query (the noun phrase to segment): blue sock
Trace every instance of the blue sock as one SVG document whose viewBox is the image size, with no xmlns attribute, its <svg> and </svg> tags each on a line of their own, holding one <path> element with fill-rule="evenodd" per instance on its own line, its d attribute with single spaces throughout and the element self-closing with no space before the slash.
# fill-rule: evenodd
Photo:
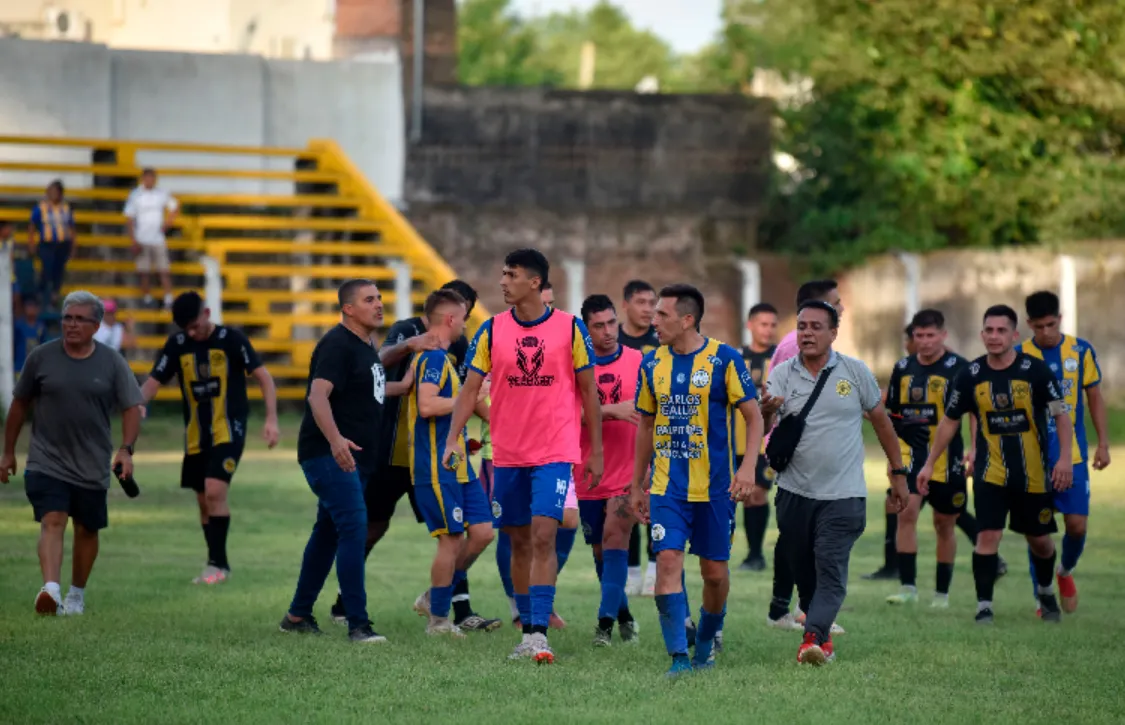
<svg viewBox="0 0 1125 725">
<path fill-rule="evenodd" d="M 522 625 L 528 627 L 531 625 L 532 611 L 531 599 L 530 594 L 517 594 L 513 595 L 516 602 Z"/>
<path fill-rule="evenodd" d="M 595 569 L 598 580 L 601 581 L 603 577 L 604 565 L 604 560 L 594 556 L 595 565 Z"/>
<path fill-rule="evenodd" d="M 660 624 L 668 654 L 674 657 L 678 655 L 686 656 L 688 649 L 685 622 L 688 613 L 686 599 L 683 592 L 656 596 L 655 598 L 659 614 Z"/>
<path fill-rule="evenodd" d="M 511 554 L 512 554 L 510 537 L 501 530 L 496 539 L 496 563 L 505 593 L 510 598 L 515 597 L 514 589 L 511 574 Z"/>
<path fill-rule="evenodd" d="M 1062 570 L 1068 573 L 1072 571 L 1077 565 L 1079 559 L 1083 552 L 1086 540 L 1086 536 L 1076 537 L 1072 537 L 1068 534 L 1063 536 L 1062 542 L 1061 565 Z"/>
<path fill-rule="evenodd" d="M 725 606 L 723 611 L 717 614 L 711 614 L 701 607 L 694 659 L 696 664 L 703 664 L 707 662 L 711 654 L 716 633 L 722 629 L 725 613 Z"/>
<path fill-rule="evenodd" d="M 453 584 L 440 587 L 432 587 L 430 594 L 430 607 L 432 616 L 440 618 L 448 617 L 450 612 L 453 588 Z"/>
<path fill-rule="evenodd" d="M 560 574 L 563 569 L 574 545 L 577 532 L 576 528 L 561 528 L 557 529 L 556 540 L 557 569 Z"/>
<path fill-rule="evenodd" d="M 452 586 L 455 588 L 461 583 L 467 579 L 467 572 L 463 570 L 455 570 L 454 575 L 452 582 Z"/>
<path fill-rule="evenodd" d="M 531 627 L 541 628 L 545 631 L 549 624 L 550 615 L 553 611 L 553 606 L 556 588 L 550 585 L 534 585 L 529 587 L 529 591 L 531 611 Z"/>
<path fill-rule="evenodd" d="M 599 619 L 605 618 L 614 619 L 618 616 L 620 609 L 628 573 L 628 550 L 611 549 L 602 551 L 605 566 L 601 589 L 601 600 L 598 612 Z"/>
<path fill-rule="evenodd" d="M 681 572 L 682 591 L 684 602 L 684 608 L 685 618 L 690 616 L 690 606 L 686 583 L 686 569 Z"/>
</svg>

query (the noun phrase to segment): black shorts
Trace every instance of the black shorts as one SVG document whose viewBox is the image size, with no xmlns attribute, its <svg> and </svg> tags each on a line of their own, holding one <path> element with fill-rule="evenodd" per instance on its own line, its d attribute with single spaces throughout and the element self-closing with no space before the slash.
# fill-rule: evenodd
<svg viewBox="0 0 1125 725">
<path fill-rule="evenodd" d="M 365 489 L 368 522 L 388 522 L 393 516 L 398 502 L 406 494 L 417 521 L 422 524 L 424 520 L 416 502 L 409 468 L 398 466 L 384 466 L 377 469 L 368 479 Z"/>
<path fill-rule="evenodd" d="M 923 498 L 923 505 L 929 503 L 937 513 L 948 515 L 960 515 L 967 507 L 967 480 L 962 476 L 953 476 L 949 482 L 930 482 L 928 495 Z M 914 495 L 918 495 L 916 477 L 912 475 L 907 477 L 909 492 Z"/>
<path fill-rule="evenodd" d="M 767 489 L 772 488 L 776 474 L 769 468 L 767 458 L 760 453 L 757 458 L 755 469 L 755 478 L 756 484 Z M 741 467 L 744 460 L 744 456 L 735 456 L 735 470 Z"/>
<path fill-rule="evenodd" d="M 200 453 L 184 455 L 181 473 L 181 488 L 194 490 L 198 493 L 205 492 L 205 479 L 217 479 L 229 484 L 238 466 L 244 447 L 244 439 L 235 437 L 230 443 L 220 444 L 204 450 Z"/>
<path fill-rule="evenodd" d="M 1028 536 L 1041 536 L 1056 533 L 1058 529 L 1054 516 L 1053 499 L 1052 493 L 1033 493 L 974 480 L 974 494 L 976 513 L 980 531 L 1003 530 L 1010 511 L 1010 523 L 1008 527 L 1011 531 Z"/>
<path fill-rule="evenodd" d="M 41 522 L 45 514 L 56 512 L 64 512 L 87 530 L 96 531 L 106 528 L 108 524 L 107 499 L 107 490 L 94 490 L 80 487 L 35 471 L 25 471 L 24 478 L 26 495 L 33 507 L 35 522 Z"/>
</svg>

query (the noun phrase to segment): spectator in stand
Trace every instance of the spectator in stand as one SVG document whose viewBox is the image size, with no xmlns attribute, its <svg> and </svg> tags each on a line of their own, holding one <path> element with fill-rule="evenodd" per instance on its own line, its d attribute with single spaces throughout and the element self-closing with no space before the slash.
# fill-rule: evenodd
<svg viewBox="0 0 1125 725">
<path fill-rule="evenodd" d="M 43 300 L 50 308 L 56 300 L 62 286 L 66 265 L 72 252 L 75 239 L 75 226 L 73 214 L 69 205 L 65 200 L 63 183 L 58 179 L 47 185 L 45 198 L 32 210 L 29 228 L 29 252 L 34 256 L 37 252 L 41 263 L 41 272 L 39 290 Z"/>
<path fill-rule="evenodd" d="M 146 168 L 142 171 L 141 184 L 128 197 L 124 210 L 139 275 L 140 286 L 145 306 L 152 307 L 154 302 L 151 293 L 151 273 L 159 273 L 164 293 L 164 307 L 170 309 L 173 301 L 169 256 L 165 234 L 175 221 L 179 205 L 176 199 L 165 190 L 157 188 L 157 175 L 154 169 Z"/>
<path fill-rule="evenodd" d="M 115 300 L 107 299 L 103 300 L 104 308 L 104 316 L 100 326 L 94 336 L 95 341 L 99 342 L 122 354 L 127 350 L 135 347 L 135 342 L 133 334 L 133 320 L 128 318 L 120 322 L 117 318 L 118 306 Z"/>
<path fill-rule="evenodd" d="M 16 317 L 13 327 L 13 339 L 14 369 L 17 373 L 21 372 L 27 356 L 39 345 L 47 340 L 47 333 L 46 324 L 39 318 L 40 308 L 39 302 L 33 295 L 23 300 L 23 306 L 22 315 Z"/>
<path fill-rule="evenodd" d="M 0 221 L 0 250 L 9 255 L 11 266 L 12 302 L 14 319 L 18 319 L 22 314 L 22 299 L 26 296 L 34 293 L 36 286 L 34 264 L 30 258 L 26 247 L 17 243 L 14 238 L 15 230 L 14 226 L 9 222 Z M 29 283 L 25 273 L 30 268 L 30 278 Z"/>
</svg>

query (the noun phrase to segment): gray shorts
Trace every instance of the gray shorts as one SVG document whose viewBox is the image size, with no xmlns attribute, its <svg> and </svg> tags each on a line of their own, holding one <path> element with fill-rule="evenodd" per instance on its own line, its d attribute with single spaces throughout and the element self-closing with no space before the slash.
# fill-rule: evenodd
<svg viewBox="0 0 1125 725">
<path fill-rule="evenodd" d="M 151 245 L 141 244 L 139 253 L 136 258 L 136 267 L 137 271 L 142 273 L 161 272 L 167 272 L 170 268 L 170 260 L 168 250 L 165 244 L 155 245 Z"/>
</svg>

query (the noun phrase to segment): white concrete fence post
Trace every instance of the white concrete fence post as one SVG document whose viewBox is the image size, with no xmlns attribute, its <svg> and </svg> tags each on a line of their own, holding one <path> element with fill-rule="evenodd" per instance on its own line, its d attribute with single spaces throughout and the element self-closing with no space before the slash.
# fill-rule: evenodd
<svg viewBox="0 0 1125 725">
<path fill-rule="evenodd" d="M 739 261 L 739 266 L 742 276 L 742 301 L 741 308 L 742 313 L 740 321 L 742 344 L 749 347 L 752 341 L 752 336 L 745 323 L 748 317 L 750 309 L 761 300 L 761 274 L 759 262 L 752 260 L 744 259 Z"/>
<path fill-rule="evenodd" d="M 1075 261 L 1074 257 L 1067 255 L 1060 255 L 1059 259 L 1060 267 L 1060 299 L 1061 329 L 1063 333 L 1074 336 L 1078 335 L 1077 300 L 1077 279 Z"/>
<path fill-rule="evenodd" d="M 567 282 L 567 306 L 566 311 L 579 316 L 582 304 L 585 299 L 585 262 L 580 259 L 571 258 L 563 260 L 563 267 Z"/>
<path fill-rule="evenodd" d="M 0 249 L 0 280 L 4 280 L 0 287 L 0 402 L 3 406 L 2 414 L 6 415 L 13 400 L 14 382 L 14 366 L 13 335 L 14 321 L 11 276 L 11 260 L 12 242 L 7 242 Z"/>
<path fill-rule="evenodd" d="M 221 267 L 217 260 L 208 256 L 202 256 L 200 261 L 204 268 L 204 295 L 206 307 L 210 309 L 212 323 L 222 324 L 222 293 L 223 285 Z"/>
<path fill-rule="evenodd" d="M 921 263 L 918 255 L 911 253 L 898 253 L 898 258 L 903 266 L 905 272 L 904 287 L 904 323 L 908 325 L 921 306 L 920 299 Z"/>
<path fill-rule="evenodd" d="M 394 272 L 394 287 L 395 303 L 394 307 L 395 321 L 406 320 L 414 316 L 414 309 L 412 296 L 413 290 L 413 282 L 411 266 L 405 261 L 400 259 L 390 261 L 388 265 Z"/>
</svg>

